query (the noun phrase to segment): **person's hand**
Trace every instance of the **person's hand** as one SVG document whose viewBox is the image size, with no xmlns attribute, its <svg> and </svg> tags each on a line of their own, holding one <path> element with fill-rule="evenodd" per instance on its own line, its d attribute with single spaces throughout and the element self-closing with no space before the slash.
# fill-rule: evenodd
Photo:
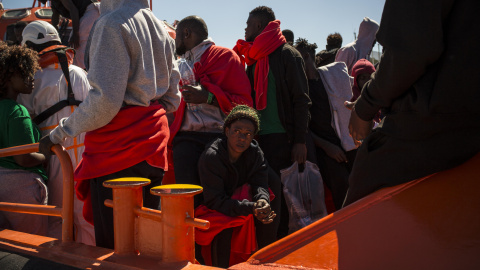
<svg viewBox="0 0 480 270">
<path fill-rule="evenodd" d="M 80 47 L 79 43 L 80 41 L 79 34 L 75 32 L 74 32 L 71 38 L 70 39 L 69 43 L 72 48 L 77 49 Z"/>
<path fill-rule="evenodd" d="M 307 151 L 306 144 L 302 143 L 295 143 L 292 148 L 292 161 L 295 162 L 295 161 L 299 164 L 304 164 L 306 161 L 307 155 Z"/>
<path fill-rule="evenodd" d="M 200 85 L 195 86 L 191 85 L 185 85 L 183 86 L 182 87 L 183 91 L 182 92 L 182 96 L 185 102 L 188 103 L 198 104 L 207 103 L 209 92 Z"/>
<path fill-rule="evenodd" d="M 335 160 L 339 163 L 346 162 L 348 162 L 348 160 L 345 153 L 341 148 L 336 145 L 332 144 L 330 144 L 324 148 L 324 150 L 329 157 Z"/>
<path fill-rule="evenodd" d="M 260 199 L 255 203 L 253 208 L 254 216 L 260 221 L 264 224 L 268 224 L 271 223 L 276 216 L 275 212 L 271 210 L 270 204 L 265 200 L 264 199 Z"/>
<path fill-rule="evenodd" d="M 345 104 L 346 107 L 351 110 L 351 115 L 349 123 L 349 132 L 353 139 L 355 144 L 357 147 L 361 145 L 363 141 L 370 133 L 374 125 L 373 120 L 369 121 L 365 121 L 360 118 L 357 114 L 355 110 L 355 103 L 346 101 Z"/>
<path fill-rule="evenodd" d="M 51 150 L 51 148 L 54 144 L 50 139 L 49 135 L 45 135 L 47 136 L 42 137 L 39 142 L 39 152 L 46 156 L 47 157 L 52 156 L 50 155 L 54 154 Z"/>
</svg>

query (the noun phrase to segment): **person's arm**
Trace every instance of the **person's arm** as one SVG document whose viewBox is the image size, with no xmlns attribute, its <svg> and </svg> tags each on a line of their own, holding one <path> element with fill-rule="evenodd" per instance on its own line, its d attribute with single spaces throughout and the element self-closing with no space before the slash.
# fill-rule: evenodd
<svg viewBox="0 0 480 270">
<path fill-rule="evenodd" d="M 27 114 L 26 110 L 24 111 L 18 106 L 12 114 L 8 121 L 8 130 L 7 145 L 11 146 L 15 146 L 35 143 L 36 142 L 34 134 L 35 132 L 31 118 Z M 14 161 L 19 165 L 23 167 L 34 167 L 39 165 L 45 162 L 45 155 L 38 153 L 30 153 L 26 154 L 13 156 Z"/>
<path fill-rule="evenodd" d="M 182 91 L 182 96 L 184 100 L 186 103 L 199 104 L 207 104 L 209 93 L 206 88 L 200 84 L 195 86 L 191 85 L 186 85 L 182 86 L 183 92 Z M 216 101 L 210 105 L 213 105 L 219 107 L 218 100 L 217 102 L 215 97 L 212 101 Z"/>
<path fill-rule="evenodd" d="M 263 153 L 260 148 L 251 148 L 246 150 L 255 155 L 248 155 L 248 161 L 252 162 L 249 166 L 251 170 L 248 176 L 248 183 L 251 187 L 252 197 L 252 201 L 255 202 L 253 209 L 253 213 L 256 218 L 264 224 L 270 224 L 276 216 L 276 213 L 271 209 L 268 183 L 268 166 L 264 158 Z"/>
<path fill-rule="evenodd" d="M 57 30 L 58 32 L 59 17 L 60 15 L 58 11 L 53 7 L 51 8 L 52 10 L 52 14 L 51 23 Z"/>
<path fill-rule="evenodd" d="M 262 151 L 259 147 L 255 148 L 251 148 L 247 149 L 244 155 L 247 155 L 248 159 L 250 171 L 248 175 L 247 183 L 250 184 L 252 191 L 252 201 L 255 202 L 262 199 L 270 202 L 269 194 L 268 189 L 268 166 L 266 162 Z"/>
<path fill-rule="evenodd" d="M 325 151 L 326 154 L 331 158 L 335 160 L 340 163 L 342 162 L 346 162 L 348 161 L 344 151 L 338 146 L 318 136 L 312 132 L 311 131 L 312 138 L 313 140 L 315 145 Z"/>
<path fill-rule="evenodd" d="M 222 162 L 219 157 L 212 153 L 204 152 L 200 158 L 198 164 L 198 168 L 200 180 L 203 190 L 204 204 L 210 209 L 215 210 L 228 216 L 246 216 L 253 213 L 254 202 L 250 202 L 246 200 L 240 201 L 232 199 L 226 194 L 225 190 L 224 181 L 228 181 L 228 179 L 224 179 L 228 176 L 228 169 Z"/>
<path fill-rule="evenodd" d="M 444 51 L 444 21 L 448 11 L 454 1 L 422 1 L 412 0 L 398 1 L 386 0 L 380 26 L 376 36 L 379 43 L 383 45 L 384 51 L 379 66 L 371 81 L 365 85 L 359 98 L 356 102 L 354 111 L 360 119 L 367 121 L 372 120 L 380 109 L 390 107 L 394 100 L 406 93 L 411 87 L 426 71 L 429 66 L 437 61 Z M 408 14 L 408 20 L 405 20 L 405 14 Z"/>
<path fill-rule="evenodd" d="M 60 0 L 61 4 L 67 9 L 71 17 L 72 21 L 72 29 L 73 33 L 71 38 L 70 41 L 70 45 L 74 48 L 78 48 L 80 40 L 79 36 L 79 32 L 80 18 L 78 9 L 72 1 L 73 0 Z M 58 25 L 58 21 L 57 19 L 57 23 Z"/>
<path fill-rule="evenodd" d="M 302 164 L 306 161 L 307 154 L 306 139 L 309 119 L 310 121 L 309 110 L 311 103 L 308 93 L 308 83 L 304 67 L 303 59 L 298 52 L 295 53 L 289 50 L 289 52 L 284 55 L 283 59 L 286 70 L 285 79 L 290 92 L 290 94 L 293 104 L 294 123 L 295 127 L 294 134 L 294 144 L 292 150 L 292 160 Z"/>
<path fill-rule="evenodd" d="M 45 162 L 45 157 L 43 154 L 39 153 L 29 153 L 27 154 L 13 156 L 15 162 L 19 165 L 23 167 L 34 167 L 39 165 Z"/>
<path fill-rule="evenodd" d="M 102 25 L 101 27 L 97 27 L 93 35 L 90 53 L 91 58 L 96 60 L 91 62 L 88 77 L 92 89 L 88 93 L 87 97 L 69 117 L 61 119 L 58 126 L 50 133 L 50 140 L 55 144 L 57 144 L 67 137 L 74 137 L 81 133 L 97 129 L 104 126 L 110 122 L 120 110 L 123 102 L 129 76 L 130 61 L 130 56 L 128 50 L 127 38 L 122 37 L 129 32 L 122 26 Z"/>
<path fill-rule="evenodd" d="M 204 71 L 205 68 L 201 66 L 202 62 L 196 63 L 203 72 L 199 77 L 200 85 L 195 87 L 189 86 L 183 86 L 187 91 L 182 92 L 185 102 L 198 104 L 203 103 L 207 103 L 209 93 L 213 93 L 213 105 L 221 108 L 223 112 L 228 113 L 234 106 L 242 104 L 243 105 L 253 106 L 251 91 L 250 82 L 246 74 L 244 66 L 242 66 L 240 58 L 231 50 L 216 47 L 211 49 L 218 51 L 223 50 L 221 54 L 217 53 L 216 55 L 220 55 L 213 59 L 213 64 L 209 63 L 203 63 L 209 66 L 208 70 Z M 205 62 L 209 61 L 201 59 Z M 205 52 L 209 53 L 210 51 Z"/>
</svg>

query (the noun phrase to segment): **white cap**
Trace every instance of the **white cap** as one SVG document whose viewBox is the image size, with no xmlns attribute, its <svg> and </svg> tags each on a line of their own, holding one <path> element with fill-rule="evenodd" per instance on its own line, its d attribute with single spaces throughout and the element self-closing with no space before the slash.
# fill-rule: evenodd
<svg viewBox="0 0 480 270">
<path fill-rule="evenodd" d="M 45 21 L 38 20 L 28 24 L 24 29 L 22 33 L 23 40 L 22 41 L 22 45 L 29 41 L 35 44 L 43 44 L 51 41 L 55 41 L 62 42 L 57 31 L 51 24 Z"/>
</svg>

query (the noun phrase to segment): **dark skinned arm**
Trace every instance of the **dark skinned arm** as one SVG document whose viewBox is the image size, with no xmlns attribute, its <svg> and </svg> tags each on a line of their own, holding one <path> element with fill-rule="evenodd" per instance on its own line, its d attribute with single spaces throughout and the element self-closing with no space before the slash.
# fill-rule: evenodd
<svg viewBox="0 0 480 270">
<path fill-rule="evenodd" d="M 53 8 L 52 7 L 52 12 L 53 12 L 51 20 L 51 23 L 56 29 L 58 32 L 59 16 L 60 16 L 57 10 Z"/>
<path fill-rule="evenodd" d="M 71 0 L 60 0 L 64 7 L 69 11 L 72 21 L 73 34 L 71 39 L 70 40 L 70 45 L 74 48 L 78 48 L 80 39 L 79 38 L 79 29 L 80 19 L 79 12 L 77 8 Z M 58 20 L 57 23 L 58 25 Z"/>
<path fill-rule="evenodd" d="M 185 102 L 188 103 L 196 104 L 200 104 L 204 103 L 207 104 L 209 92 L 202 86 L 200 85 L 194 86 L 190 85 L 186 85 L 181 88 L 185 90 L 182 92 L 182 96 Z M 213 102 L 211 105 L 218 107 L 220 107 L 216 98 L 213 98 Z"/>
<path fill-rule="evenodd" d="M 28 153 L 30 154 L 25 154 L 21 155 L 13 156 L 15 163 L 23 167 L 34 167 L 39 165 L 45 162 L 45 157 L 43 154 L 39 153 Z"/>
<path fill-rule="evenodd" d="M 312 132 L 311 134 L 315 145 L 325 151 L 326 154 L 331 158 L 335 160 L 339 163 L 346 162 L 348 161 L 344 151 L 339 147 L 337 145 L 333 144 L 328 141 L 323 139 Z"/>
</svg>

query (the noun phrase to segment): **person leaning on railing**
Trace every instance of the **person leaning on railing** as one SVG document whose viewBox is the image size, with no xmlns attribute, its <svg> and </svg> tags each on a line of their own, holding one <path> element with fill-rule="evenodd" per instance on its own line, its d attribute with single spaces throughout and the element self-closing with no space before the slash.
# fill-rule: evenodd
<svg viewBox="0 0 480 270">
<path fill-rule="evenodd" d="M 38 142 L 40 138 L 40 132 L 38 128 L 32 121 L 26 108 L 16 102 L 17 97 L 20 93 L 25 94 L 31 94 L 33 90 L 35 73 L 39 68 L 37 53 L 25 47 L 17 46 L 8 46 L 0 41 L 0 148 L 5 148 Z M 45 184 L 47 177 L 41 163 L 45 162 L 45 155 L 38 153 L 31 153 L 0 158 L 0 177 L 1 181 L 0 196 L 0 202 L 6 202 L 28 204 L 47 204 L 47 188 Z M 0 212 L 0 228 L 9 229 L 35 234 L 45 235 L 47 230 L 47 217 L 43 216 L 4 212 Z"/>
</svg>

